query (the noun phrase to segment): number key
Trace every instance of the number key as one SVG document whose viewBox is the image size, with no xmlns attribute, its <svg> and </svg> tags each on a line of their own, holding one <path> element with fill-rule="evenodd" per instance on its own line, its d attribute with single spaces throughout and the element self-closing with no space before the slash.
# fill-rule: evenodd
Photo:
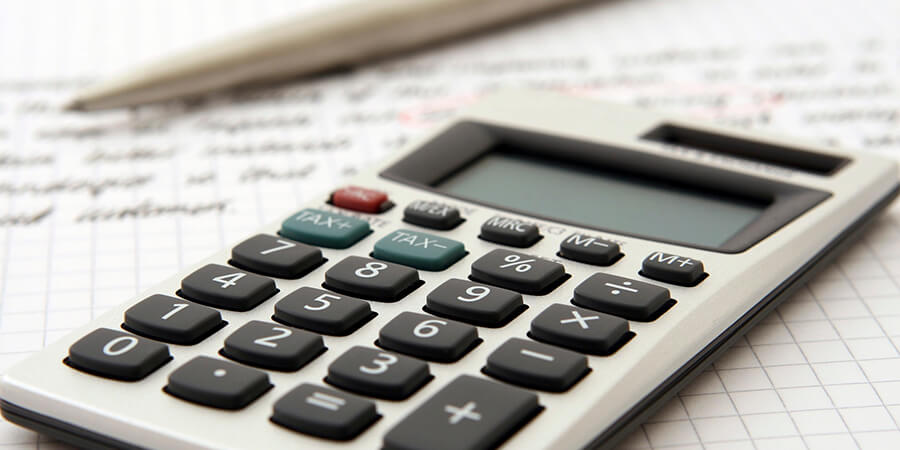
<svg viewBox="0 0 900 450">
<path fill-rule="evenodd" d="M 424 359 L 442 362 L 453 362 L 459 359 L 479 342 L 477 331 L 473 326 L 447 320 L 437 319 L 431 316 L 409 312 L 404 312 L 398 315 L 380 330 L 378 344 L 384 348 Z"/>
<path fill-rule="evenodd" d="M 154 339 L 170 343 L 184 345 L 192 345 L 201 341 L 225 325 L 219 311 L 178 298 L 158 294 L 148 297 L 125 311 L 123 328 L 138 334 Z"/>
<path fill-rule="evenodd" d="M 376 315 L 371 310 L 369 303 L 358 299 L 342 295 L 337 295 L 324 290 L 308 287 L 302 287 L 289 294 L 275 304 L 275 313 L 272 320 L 293 326 L 310 330 L 319 333 L 338 336 L 347 336 Z"/>
<path fill-rule="evenodd" d="M 256 275 L 247 273 L 231 267 L 214 264 L 207 264 L 183 279 L 179 295 L 197 302 L 220 308 L 238 311 L 246 311 L 251 309 L 272 296 L 278 291 L 273 280 Z"/>
<path fill-rule="evenodd" d="M 332 290 L 367 299 L 382 301 L 394 301 L 398 300 L 422 284 L 416 270 L 401 265 L 379 261 L 374 259 L 356 256 L 349 256 L 328 270 L 325 275 L 325 287 Z"/>
<path fill-rule="evenodd" d="M 449 279 L 427 295 L 427 311 L 439 315 L 481 326 L 496 327 L 503 326 L 518 313 L 525 309 L 521 294 L 501 288 L 482 285 L 467 280 L 457 279 Z"/>
<path fill-rule="evenodd" d="M 259 234 L 250 238 L 233 248 L 231 264 L 260 274 L 282 278 L 294 279 L 299 278 L 325 262 L 320 249 L 275 236 L 263 234 Z"/>
<path fill-rule="evenodd" d="M 127 381 L 134 381 L 142 379 L 172 359 L 167 346 L 147 339 L 136 337 L 120 331 L 104 328 L 100 328 L 81 338 L 69 348 L 69 355 L 64 362 L 74 368 L 99 376 Z"/>
<path fill-rule="evenodd" d="M 321 336 L 313 333 L 276 324 L 255 320 L 247 323 L 233 333 L 226 339 L 221 353 L 225 356 L 236 361 L 263 368 L 286 371 L 296 371 L 326 350 Z"/>
<path fill-rule="evenodd" d="M 427 363 L 408 357 L 385 352 L 377 349 L 355 346 L 343 354 L 330 365 L 325 381 L 340 388 L 365 395 L 392 400 L 402 400 L 408 397 L 432 378 Z"/>
</svg>

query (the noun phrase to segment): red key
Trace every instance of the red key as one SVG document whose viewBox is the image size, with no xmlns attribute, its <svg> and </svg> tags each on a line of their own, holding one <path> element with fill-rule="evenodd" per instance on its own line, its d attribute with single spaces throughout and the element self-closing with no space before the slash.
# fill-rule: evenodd
<svg viewBox="0 0 900 450">
<path fill-rule="evenodd" d="M 354 186 L 349 186 L 337 190 L 332 194 L 331 201 L 335 206 L 352 210 L 369 213 L 379 213 L 388 209 L 392 205 L 389 201 L 386 193 L 380 191 Z"/>
</svg>

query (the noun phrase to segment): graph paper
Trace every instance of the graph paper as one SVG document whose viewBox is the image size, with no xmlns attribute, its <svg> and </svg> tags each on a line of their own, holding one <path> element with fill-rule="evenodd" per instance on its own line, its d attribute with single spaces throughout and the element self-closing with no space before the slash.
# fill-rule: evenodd
<svg viewBox="0 0 900 450">
<path fill-rule="evenodd" d="M 209 97 L 201 102 L 86 115 L 60 113 L 58 107 L 84 85 L 145 60 L 301 10 L 320 6 L 320 2 L 256 1 L 95 1 L 83 2 L 0 2 L 0 145 L 0 371 L 198 259 L 224 248 L 386 155 L 499 86 L 523 86 L 636 105 L 747 128 L 776 131 L 852 148 L 895 156 L 900 149 L 900 4 L 894 1 L 712 0 L 653 0 L 605 1 L 421 53 L 320 79 Z M 847 253 L 752 331 L 621 445 L 625 448 L 898 448 L 900 441 L 900 207 L 895 206 Z M 0 449 L 64 448 L 63 444 L 0 421 Z"/>
</svg>

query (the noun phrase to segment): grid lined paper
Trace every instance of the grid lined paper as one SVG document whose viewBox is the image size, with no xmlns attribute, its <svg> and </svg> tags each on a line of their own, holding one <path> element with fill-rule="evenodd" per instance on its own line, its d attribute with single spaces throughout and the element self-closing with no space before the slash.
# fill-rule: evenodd
<svg viewBox="0 0 900 450">
<path fill-rule="evenodd" d="M 859 2 L 796 0 L 653 0 L 603 1 L 527 24 L 329 78 L 209 98 L 201 105 L 179 105 L 86 116 L 58 113 L 58 106 L 85 84 L 153 57 L 322 4 L 314 1 L 70 2 L 0 0 L 0 227 L 0 371 L 193 262 L 236 241 L 387 154 L 499 85 L 548 89 L 675 112 L 743 127 L 770 130 L 894 156 L 900 148 L 900 3 L 889 0 Z M 623 448 L 897 448 L 900 437 L 900 206 L 893 206 L 852 249 L 752 331 L 623 444 Z M 0 421 L 0 449 L 54 448 L 64 445 Z"/>
</svg>

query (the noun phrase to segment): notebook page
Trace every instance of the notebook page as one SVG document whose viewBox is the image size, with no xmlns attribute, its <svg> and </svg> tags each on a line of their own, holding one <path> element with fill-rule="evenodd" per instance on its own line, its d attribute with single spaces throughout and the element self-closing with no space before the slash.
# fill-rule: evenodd
<svg viewBox="0 0 900 450">
<path fill-rule="evenodd" d="M 183 267 L 235 241 L 374 162 L 498 86 L 524 86 L 637 105 L 760 130 L 770 130 L 891 156 L 900 150 L 900 29 L 900 3 L 888 0 L 849 3 L 837 0 L 654 0 L 604 1 L 540 20 L 325 79 L 210 97 L 201 102 L 85 115 L 61 113 L 57 107 L 85 84 L 141 61 L 321 4 L 280 1 L 154 1 L 18 2 L 0 1 L 0 140 L 0 371 Z M 853 249 L 747 336 L 626 442 L 623 448 L 891 448 L 900 438 L 900 256 L 900 210 L 895 206 Z M 28 431 L 0 421 L 0 449 L 61 446 Z"/>
</svg>

